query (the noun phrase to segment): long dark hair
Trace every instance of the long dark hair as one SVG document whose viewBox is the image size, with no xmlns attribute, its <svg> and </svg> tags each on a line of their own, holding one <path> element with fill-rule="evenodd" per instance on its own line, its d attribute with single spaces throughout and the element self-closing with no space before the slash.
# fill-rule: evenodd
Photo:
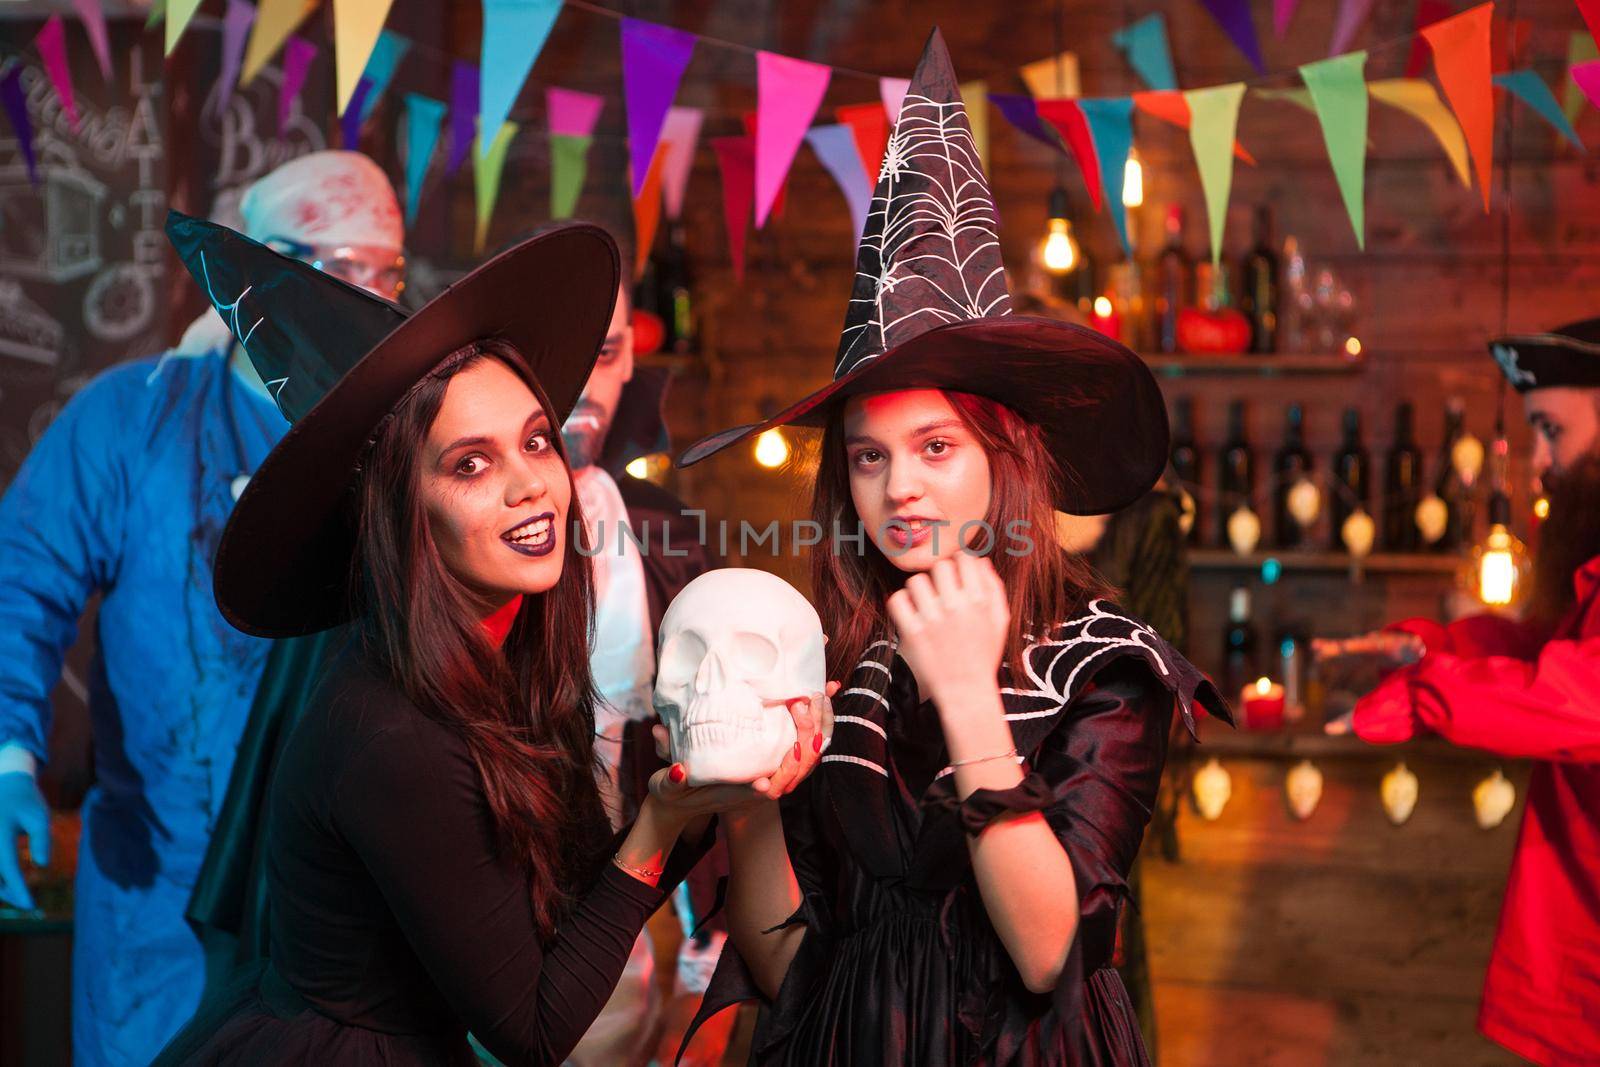
<svg viewBox="0 0 1600 1067">
<path fill-rule="evenodd" d="M 1043 433 L 1004 404 L 972 394 L 944 391 L 958 417 L 973 434 L 988 457 L 992 489 L 986 521 L 995 534 L 990 556 L 1007 590 L 1012 624 L 1006 647 L 1006 660 L 1015 664 L 1030 635 L 1038 638 L 1082 609 L 1092 598 L 1110 595 L 1109 587 L 1082 558 L 1062 548 L 1056 536 L 1054 503 L 1062 469 L 1045 444 Z M 871 643 L 890 633 L 886 601 L 907 577 L 867 539 L 860 552 L 824 543 L 812 552 L 812 592 L 828 638 L 829 677 L 845 678 Z M 856 532 L 861 521 L 851 496 L 841 403 L 834 408 L 823 433 L 812 503 L 812 518 L 826 531 Z M 1032 549 L 1006 534 L 1020 519 Z"/>
<path fill-rule="evenodd" d="M 504 645 L 497 651 L 486 636 L 469 592 L 441 561 L 420 496 L 419 448 L 438 414 L 450 379 L 485 359 L 498 359 L 525 381 L 554 422 L 556 412 L 516 349 L 503 342 L 485 339 L 452 353 L 398 404 L 372 442 L 359 484 L 359 551 L 352 583 L 366 651 L 390 672 L 399 688 L 426 714 L 458 732 L 466 744 L 482 782 L 502 856 L 527 868 L 536 925 L 548 937 L 591 867 L 606 824 L 594 774 L 594 691 L 589 662 L 594 593 L 590 565 L 571 536 L 565 539 L 563 576 L 547 593 L 525 596 Z M 584 529 L 576 493 L 572 492 L 567 529 Z"/>
</svg>

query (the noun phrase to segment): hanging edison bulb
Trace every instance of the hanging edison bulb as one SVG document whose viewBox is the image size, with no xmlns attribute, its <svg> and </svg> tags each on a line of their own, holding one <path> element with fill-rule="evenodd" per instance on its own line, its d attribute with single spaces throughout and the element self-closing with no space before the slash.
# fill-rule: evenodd
<svg viewBox="0 0 1600 1067">
<path fill-rule="evenodd" d="M 1363 558 L 1370 554 L 1374 543 L 1376 530 L 1375 521 L 1359 505 L 1346 519 L 1341 528 L 1341 540 L 1350 554 L 1358 559 Z"/>
<path fill-rule="evenodd" d="M 1261 534 L 1261 519 L 1247 505 L 1241 504 L 1230 516 L 1227 523 L 1226 531 L 1229 542 L 1236 554 L 1243 556 L 1249 556 L 1258 545 Z"/>
<path fill-rule="evenodd" d="M 1470 489 L 1475 483 L 1484 465 L 1486 451 L 1482 441 L 1469 432 L 1465 432 L 1456 441 L 1451 450 L 1451 461 L 1453 467 L 1464 486 Z"/>
<path fill-rule="evenodd" d="M 1496 492 L 1490 498 L 1490 528 L 1483 541 L 1472 550 L 1470 573 L 1475 594 L 1485 605 L 1503 607 L 1516 603 L 1525 587 L 1530 567 L 1530 559 L 1524 545 L 1509 529 L 1509 500 L 1504 493 Z"/>
<path fill-rule="evenodd" d="M 775 428 L 765 431 L 757 437 L 754 450 L 755 459 L 762 467 L 773 469 L 782 466 L 788 459 L 790 452 L 789 446 L 781 430 Z"/>
<path fill-rule="evenodd" d="M 1142 163 L 1136 150 L 1131 148 L 1125 162 L 1122 202 L 1126 208 L 1136 208 L 1142 206 L 1144 199 L 1144 179 Z"/>
<path fill-rule="evenodd" d="M 1429 492 L 1418 504 L 1414 513 L 1414 520 L 1425 544 L 1430 545 L 1437 544 L 1447 531 L 1449 522 L 1449 508 L 1445 501 L 1435 493 Z"/>
<path fill-rule="evenodd" d="M 1046 270 L 1057 275 L 1067 274 L 1076 267 L 1080 258 L 1080 251 L 1072 230 L 1066 189 L 1058 185 L 1050 195 L 1047 231 L 1041 250 L 1041 261 Z"/>
<path fill-rule="evenodd" d="M 1315 521 L 1320 511 L 1321 503 L 1321 493 L 1315 483 L 1309 478 L 1303 475 L 1290 487 L 1286 501 L 1288 511 L 1302 530 L 1309 528 Z"/>
</svg>

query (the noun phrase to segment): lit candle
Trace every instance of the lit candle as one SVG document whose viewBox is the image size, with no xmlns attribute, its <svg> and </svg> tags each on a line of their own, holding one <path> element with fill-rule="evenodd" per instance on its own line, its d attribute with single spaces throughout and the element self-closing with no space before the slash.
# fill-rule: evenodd
<svg viewBox="0 0 1600 1067">
<path fill-rule="evenodd" d="M 1090 325 L 1101 333 L 1114 340 L 1120 340 L 1120 318 L 1111 300 L 1105 296 L 1099 296 L 1094 300 L 1090 317 Z"/>
<path fill-rule="evenodd" d="M 1263 676 L 1254 683 L 1243 688 L 1240 699 L 1243 710 L 1243 721 L 1246 729 L 1259 730 L 1281 729 L 1284 723 L 1285 695 L 1284 687 Z"/>
</svg>

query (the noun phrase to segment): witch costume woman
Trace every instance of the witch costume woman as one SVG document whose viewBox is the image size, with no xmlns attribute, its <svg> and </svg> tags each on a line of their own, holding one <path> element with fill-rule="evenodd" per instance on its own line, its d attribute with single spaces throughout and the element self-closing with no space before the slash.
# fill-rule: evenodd
<svg viewBox="0 0 1600 1067">
<path fill-rule="evenodd" d="M 557 430 L 579 396 L 606 331 L 619 276 L 616 247 L 602 229 L 577 223 L 533 238 L 482 265 L 412 315 L 217 225 L 172 213 L 167 235 L 258 368 L 291 428 L 248 485 L 222 537 L 214 568 L 218 606 L 237 628 L 277 638 L 354 622 L 352 639 L 284 745 L 268 800 L 266 864 L 271 916 L 270 961 L 241 972 L 165 1049 L 158 1064 L 476 1065 L 467 1031 L 507 1064 L 558 1064 L 584 1033 L 611 994 L 639 931 L 703 851 L 686 827 L 719 809 L 710 801 L 650 798 L 632 827 L 612 837 L 593 783 L 593 690 L 588 673 L 589 572 L 563 529 L 582 526 Z M 446 503 L 480 493 L 492 536 L 457 547 L 462 563 L 438 547 L 457 534 L 436 524 L 424 539 L 420 484 L 472 473 L 486 489 L 452 488 Z M 432 429 L 456 409 L 488 424 L 460 461 L 454 444 L 432 461 Z M 414 695 L 442 676 L 490 681 L 434 705 Z M 512 576 L 544 575 L 521 593 L 461 578 L 490 567 Z M 454 654 L 434 672 L 419 672 L 416 638 L 424 619 L 437 620 L 423 643 Z M 483 405 L 451 408 L 461 382 L 493 384 Z M 450 612 L 436 605 L 480 604 L 467 590 L 502 594 L 488 613 Z M 561 837 L 518 838 L 505 824 L 535 828 L 540 812 Z M 434 591 L 434 607 L 408 603 L 417 588 Z M 528 782 L 547 773 L 541 810 Z M 509 513 L 536 512 L 505 536 Z M 435 414 L 415 413 L 429 395 Z"/>
<path fill-rule="evenodd" d="M 739 1000 L 762 1002 L 750 1062 L 793 1066 L 1148 1064 L 1133 1006 L 1112 963 L 1119 910 L 1129 904 L 1126 880 L 1157 797 L 1174 710 L 1192 733 L 1198 708 L 1231 723 L 1230 712 L 1214 686 L 1152 629 L 1098 597 L 1028 641 L 1020 658 L 1001 663 L 996 681 L 1014 752 L 985 757 L 1022 765 L 1015 788 L 962 790 L 949 746 L 949 727 L 914 677 L 894 631 L 868 644 L 834 700 L 835 732 L 817 773 L 781 805 L 781 835 L 793 873 L 793 915 L 757 932 L 802 931 L 781 981 L 761 980 L 749 937 L 731 939 L 702 1008 L 701 1019 Z M 1102 514 L 1130 504 L 1151 489 L 1164 466 L 1169 437 L 1160 390 L 1140 358 L 1097 332 L 1055 321 L 1012 315 L 997 241 L 995 213 L 944 44 L 935 30 L 905 97 L 870 207 L 833 382 L 767 421 L 724 431 L 693 445 L 679 461 L 688 465 L 779 424 L 837 427 L 849 401 L 905 391 L 938 390 L 996 401 L 1042 432 L 1047 459 L 1060 469 L 1053 506 L 1069 513 Z M 1077 925 L 1054 987 L 1038 993 L 1021 976 L 975 870 L 978 841 L 1001 822 L 1038 814 L 1067 857 L 1078 900 Z M 736 900 L 744 870 L 735 846 L 729 901 Z M 823 602 L 819 607 L 836 649 L 841 638 Z"/>
</svg>

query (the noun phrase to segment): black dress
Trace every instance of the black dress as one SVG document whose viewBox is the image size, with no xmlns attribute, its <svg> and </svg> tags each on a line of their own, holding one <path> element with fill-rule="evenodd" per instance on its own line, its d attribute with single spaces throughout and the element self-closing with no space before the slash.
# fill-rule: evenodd
<svg viewBox="0 0 1600 1067">
<path fill-rule="evenodd" d="M 1230 714 L 1214 687 L 1149 628 L 1099 601 L 1026 652 L 1022 671 L 1001 670 L 1002 702 L 1029 774 L 1015 790 L 978 792 L 957 803 L 936 709 L 917 700 L 909 670 L 885 641 L 869 653 L 836 699 L 834 744 L 814 776 L 783 803 L 783 830 L 804 901 L 789 924 L 804 924 L 805 934 L 776 1001 L 764 1006 L 752 1047 L 752 1063 L 800 1065 L 974 1065 L 1147 1064 L 1135 1011 L 1111 962 L 1126 882 L 1159 788 L 1174 705 L 1192 730 L 1194 701 L 1226 720 Z M 1041 811 L 1073 864 L 1081 918 L 1066 967 L 1054 992 L 1041 995 L 1027 991 L 987 915 L 970 864 L 965 836 L 1004 811 Z M 702 1018 L 733 1001 L 760 996 L 731 945 L 709 991 Z"/>
<path fill-rule="evenodd" d="M 536 933 L 526 876 L 515 864 L 496 858 L 489 808 L 467 749 L 455 733 L 423 715 L 384 677 L 353 656 L 343 659 L 287 743 L 270 792 L 266 880 L 272 900 L 270 961 L 242 973 L 163 1051 L 159 1064 L 475 1066 L 467 1029 L 508 1066 L 560 1064 L 607 1002 L 641 927 L 698 857 L 699 849 L 675 849 L 659 886 L 651 888 L 603 860 L 610 830 L 596 827 L 596 878 L 547 944 Z"/>
</svg>

